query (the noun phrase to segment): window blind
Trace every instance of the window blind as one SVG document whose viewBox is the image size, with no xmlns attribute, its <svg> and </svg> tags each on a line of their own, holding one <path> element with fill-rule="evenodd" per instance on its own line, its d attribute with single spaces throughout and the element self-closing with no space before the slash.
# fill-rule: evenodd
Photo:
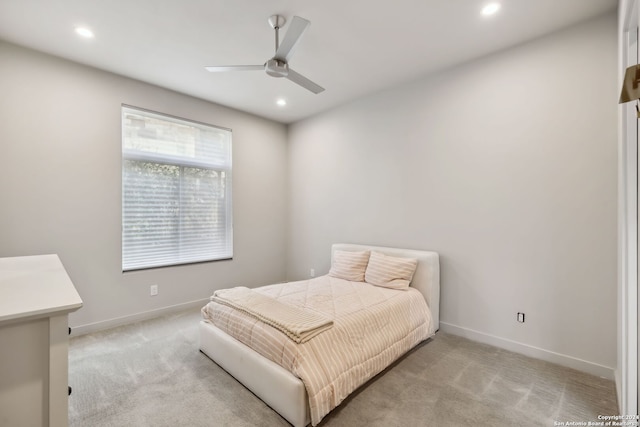
<svg viewBox="0 0 640 427">
<path fill-rule="evenodd" d="M 122 106 L 122 271 L 231 258 L 233 254 L 231 186 L 231 131 L 216 127 L 130 107 Z"/>
</svg>

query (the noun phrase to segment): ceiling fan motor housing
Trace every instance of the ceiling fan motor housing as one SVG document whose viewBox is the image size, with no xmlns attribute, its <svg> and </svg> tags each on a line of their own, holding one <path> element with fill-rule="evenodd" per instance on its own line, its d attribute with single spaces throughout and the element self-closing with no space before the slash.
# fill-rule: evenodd
<svg viewBox="0 0 640 427">
<path fill-rule="evenodd" d="M 266 73 L 274 77 L 287 77 L 289 72 L 288 63 L 273 58 L 268 60 L 265 65 L 265 69 Z"/>
</svg>

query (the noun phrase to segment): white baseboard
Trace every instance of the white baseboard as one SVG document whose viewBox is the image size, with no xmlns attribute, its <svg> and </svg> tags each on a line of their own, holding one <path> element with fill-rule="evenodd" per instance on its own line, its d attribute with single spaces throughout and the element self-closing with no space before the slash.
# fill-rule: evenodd
<svg viewBox="0 0 640 427">
<path fill-rule="evenodd" d="M 72 326 L 72 336 L 77 336 L 108 329 L 127 324 L 152 319 L 163 315 L 195 308 L 202 307 L 209 302 L 209 298 L 197 300 L 174 305 L 153 310 L 98 322 L 82 325 Z"/>
<path fill-rule="evenodd" d="M 614 380 L 615 375 L 614 368 L 608 367 L 566 355 L 547 350 L 484 333 L 470 329 L 440 321 L 440 331 L 464 337 L 472 340 L 491 345 L 528 356 L 564 366 L 585 372 L 608 379 Z"/>
</svg>

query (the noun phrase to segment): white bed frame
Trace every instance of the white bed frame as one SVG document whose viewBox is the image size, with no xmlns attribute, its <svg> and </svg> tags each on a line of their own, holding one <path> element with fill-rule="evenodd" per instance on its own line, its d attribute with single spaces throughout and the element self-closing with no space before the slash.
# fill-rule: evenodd
<svg viewBox="0 0 640 427">
<path fill-rule="evenodd" d="M 295 427 L 305 427 L 310 421 L 307 395 L 303 382 L 281 366 L 264 357 L 209 323 L 200 321 L 200 350 L 239 381 Z M 335 250 L 352 251 L 373 250 L 387 255 L 417 259 L 418 263 L 411 285 L 423 294 L 431 310 L 434 333 L 439 327 L 439 308 L 440 292 L 439 269 L 439 255 L 434 252 L 351 244 L 333 244 L 332 249 L 332 258 Z"/>
</svg>

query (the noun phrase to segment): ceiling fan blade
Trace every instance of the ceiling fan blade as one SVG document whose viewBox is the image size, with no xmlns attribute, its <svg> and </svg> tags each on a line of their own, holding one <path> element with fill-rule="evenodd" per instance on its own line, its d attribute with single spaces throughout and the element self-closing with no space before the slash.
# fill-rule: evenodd
<svg viewBox="0 0 640 427">
<path fill-rule="evenodd" d="M 204 68 L 210 72 L 216 72 L 237 71 L 247 71 L 260 70 L 264 70 L 264 65 L 239 65 L 235 66 L 208 66 Z"/>
<path fill-rule="evenodd" d="M 301 37 L 310 24 L 311 23 L 307 20 L 294 15 L 284 38 L 277 50 L 274 58 L 287 63 L 293 52 Z"/>
<path fill-rule="evenodd" d="M 324 88 L 315 83 L 298 73 L 289 68 L 286 78 L 308 90 L 316 94 L 317 94 L 325 90 Z"/>
</svg>

